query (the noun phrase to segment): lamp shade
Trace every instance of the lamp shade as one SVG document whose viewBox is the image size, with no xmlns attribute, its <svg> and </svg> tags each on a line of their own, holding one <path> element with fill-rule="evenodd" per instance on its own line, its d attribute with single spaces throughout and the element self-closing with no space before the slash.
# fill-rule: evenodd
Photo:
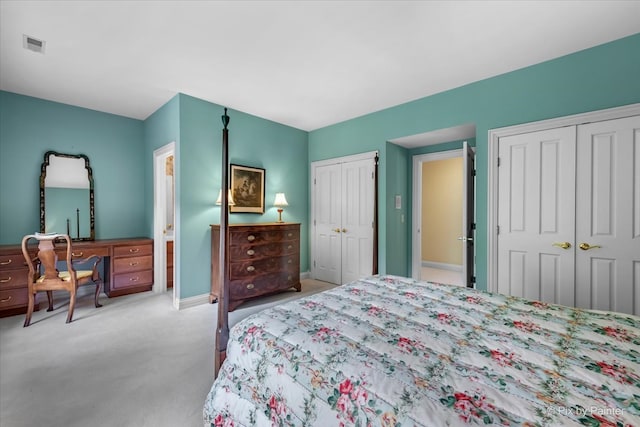
<svg viewBox="0 0 640 427">
<path fill-rule="evenodd" d="M 231 206 L 235 205 L 234 200 L 233 200 L 231 191 L 229 188 L 228 193 L 228 202 L 229 206 Z M 220 190 L 216 201 L 216 205 L 221 205 L 221 190 Z"/>
<path fill-rule="evenodd" d="M 288 202 L 287 201 L 284 193 L 276 193 L 274 202 L 274 206 L 279 207 L 283 207 L 288 206 Z"/>
</svg>

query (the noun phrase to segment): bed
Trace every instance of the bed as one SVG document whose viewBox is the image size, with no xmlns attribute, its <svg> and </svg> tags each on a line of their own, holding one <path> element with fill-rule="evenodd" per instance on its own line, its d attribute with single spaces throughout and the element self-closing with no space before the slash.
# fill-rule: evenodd
<svg viewBox="0 0 640 427">
<path fill-rule="evenodd" d="M 230 332 L 226 358 L 203 406 L 205 426 L 293 425 L 322 426 L 432 426 L 480 424 L 521 425 L 564 425 L 617 426 L 640 425 L 640 318 L 629 315 L 576 309 L 448 285 L 417 281 L 408 278 L 375 275 L 328 291 L 267 309 L 236 324 Z"/>
</svg>

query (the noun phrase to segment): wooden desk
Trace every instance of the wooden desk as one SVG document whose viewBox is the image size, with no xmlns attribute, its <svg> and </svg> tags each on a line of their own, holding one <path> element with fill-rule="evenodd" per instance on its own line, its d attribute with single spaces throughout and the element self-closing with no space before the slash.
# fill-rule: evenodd
<svg viewBox="0 0 640 427">
<path fill-rule="evenodd" d="M 108 297 L 112 297 L 151 290 L 153 283 L 153 240 L 148 238 L 129 238 L 127 239 L 116 239 L 73 242 L 73 257 L 79 259 L 95 255 L 103 257 L 103 268 L 102 277 L 104 281 L 104 290 Z M 0 317 L 22 313 L 25 313 L 28 300 L 27 289 L 28 270 L 21 249 L 20 245 L 2 245 L 0 249 Z M 57 252 L 59 261 L 65 259 L 66 251 L 61 247 Z M 38 249 L 34 244 L 34 250 Z"/>
</svg>

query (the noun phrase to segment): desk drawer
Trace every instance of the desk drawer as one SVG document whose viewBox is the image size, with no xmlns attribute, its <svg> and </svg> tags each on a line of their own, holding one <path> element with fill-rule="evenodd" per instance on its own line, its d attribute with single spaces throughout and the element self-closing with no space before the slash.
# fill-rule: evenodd
<svg viewBox="0 0 640 427">
<path fill-rule="evenodd" d="M 153 272 L 150 270 L 144 270 L 146 271 L 133 272 L 125 274 L 119 274 L 113 278 L 113 290 L 118 290 L 133 287 L 137 287 L 147 285 L 151 285 L 153 282 Z"/>
<path fill-rule="evenodd" d="M 153 246 L 150 244 L 144 244 L 142 245 L 118 246 L 114 247 L 113 251 L 114 257 L 128 257 L 135 256 L 152 255 L 153 251 Z"/>
<path fill-rule="evenodd" d="M 7 269 L 28 268 L 24 257 L 21 252 L 20 254 L 4 255 L 0 255 L 0 271 Z"/>
<path fill-rule="evenodd" d="M 0 309 L 8 309 L 14 307 L 24 306 L 28 304 L 28 292 L 26 288 L 16 289 L 0 290 Z"/>
<path fill-rule="evenodd" d="M 122 258 L 117 258 L 113 260 L 113 273 L 117 274 L 130 272 L 143 270 L 152 269 L 153 259 L 154 258 L 150 255 L 146 256 L 142 256 Z"/>
<path fill-rule="evenodd" d="M 0 270 L 0 289 L 22 288 L 26 288 L 28 279 L 29 271 L 25 268 L 20 269 L 10 270 Z"/>
</svg>

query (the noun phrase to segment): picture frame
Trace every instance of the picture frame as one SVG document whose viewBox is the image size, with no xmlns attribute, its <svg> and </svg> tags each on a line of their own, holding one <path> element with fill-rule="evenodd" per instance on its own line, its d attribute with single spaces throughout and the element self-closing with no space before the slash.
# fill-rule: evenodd
<svg viewBox="0 0 640 427">
<path fill-rule="evenodd" d="M 252 167 L 234 164 L 231 164 L 231 191 L 234 204 L 230 206 L 230 213 L 254 213 L 263 214 L 265 211 L 265 169 L 257 167 Z"/>
</svg>

